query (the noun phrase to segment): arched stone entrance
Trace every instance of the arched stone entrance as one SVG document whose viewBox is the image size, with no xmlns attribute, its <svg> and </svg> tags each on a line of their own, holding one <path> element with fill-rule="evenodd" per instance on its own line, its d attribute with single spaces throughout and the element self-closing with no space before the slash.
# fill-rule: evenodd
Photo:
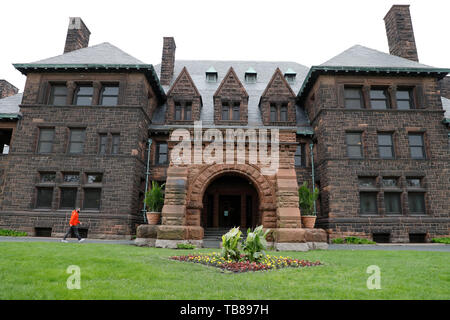
<svg viewBox="0 0 450 320">
<path fill-rule="evenodd" d="M 232 173 L 223 174 L 215 178 L 207 187 L 203 196 L 203 207 L 201 221 L 202 228 L 224 228 L 239 227 L 244 228 L 254 227 L 261 224 L 261 217 L 259 214 L 259 203 L 258 194 L 252 182 L 240 174 Z"/>
</svg>

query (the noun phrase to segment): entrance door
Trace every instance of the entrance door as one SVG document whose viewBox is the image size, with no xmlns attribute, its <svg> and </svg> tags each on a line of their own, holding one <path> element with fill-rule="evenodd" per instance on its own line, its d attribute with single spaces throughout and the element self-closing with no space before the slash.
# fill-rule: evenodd
<svg viewBox="0 0 450 320">
<path fill-rule="evenodd" d="M 241 196 L 229 195 L 223 195 L 219 197 L 219 225 L 222 227 L 236 227 L 241 225 L 241 214 L 240 210 L 241 202 Z"/>
</svg>

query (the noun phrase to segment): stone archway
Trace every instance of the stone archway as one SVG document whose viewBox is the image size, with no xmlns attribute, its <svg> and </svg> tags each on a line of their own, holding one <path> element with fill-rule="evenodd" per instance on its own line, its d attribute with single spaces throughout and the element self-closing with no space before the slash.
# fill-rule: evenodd
<svg viewBox="0 0 450 320">
<path fill-rule="evenodd" d="M 236 175 L 248 180 L 252 183 L 258 195 L 258 211 L 259 221 L 267 228 L 272 228 L 276 227 L 276 195 L 274 185 L 260 172 L 258 168 L 247 164 L 235 164 L 231 165 L 221 164 L 216 164 L 204 168 L 192 181 L 188 189 L 187 210 L 187 225 L 201 225 L 201 215 L 203 208 L 203 197 L 205 192 L 212 182 L 223 176 L 230 175 Z"/>
</svg>

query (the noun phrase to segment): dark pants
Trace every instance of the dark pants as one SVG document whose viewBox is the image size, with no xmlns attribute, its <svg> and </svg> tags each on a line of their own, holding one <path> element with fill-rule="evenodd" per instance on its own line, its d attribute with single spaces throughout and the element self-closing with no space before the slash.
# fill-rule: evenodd
<svg viewBox="0 0 450 320">
<path fill-rule="evenodd" d="M 64 240 L 70 235 L 72 231 L 73 231 L 75 235 L 78 239 L 79 241 L 81 238 L 78 231 L 78 226 L 70 226 L 70 227 L 64 237 Z"/>
</svg>

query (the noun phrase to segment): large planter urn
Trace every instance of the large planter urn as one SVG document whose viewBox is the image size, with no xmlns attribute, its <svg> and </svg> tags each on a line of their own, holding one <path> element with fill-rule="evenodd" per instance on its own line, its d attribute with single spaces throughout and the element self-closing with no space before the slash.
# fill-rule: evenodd
<svg viewBox="0 0 450 320">
<path fill-rule="evenodd" d="M 304 228 L 314 228 L 315 223 L 316 219 L 316 216 L 301 216 L 301 218 L 302 224 Z"/>
<path fill-rule="evenodd" d="M 158 225 L 160 221 L 161 215 L 161 213 L 159 212 L 148 212 L 146 213 L 148 224 L 151 225 Z"/>
</svg>

